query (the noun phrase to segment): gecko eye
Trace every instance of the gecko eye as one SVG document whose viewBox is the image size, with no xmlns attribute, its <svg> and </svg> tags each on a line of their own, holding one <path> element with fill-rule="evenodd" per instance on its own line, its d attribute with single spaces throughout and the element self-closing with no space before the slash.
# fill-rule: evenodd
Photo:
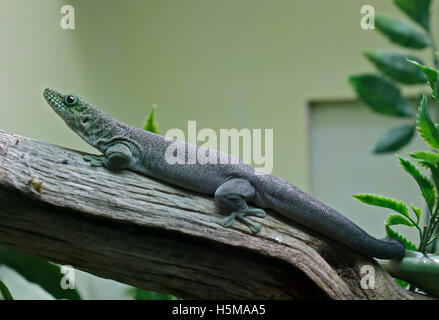
<svg viewBox="0 0 439 320">
<path fill-rule="evenodd" d="M 76 96 L 72 95 L 67 95 L 64 99 L 65 104 L 68 106 L 73 106 L 77 104 L 78 100 Z"/>
</svg>

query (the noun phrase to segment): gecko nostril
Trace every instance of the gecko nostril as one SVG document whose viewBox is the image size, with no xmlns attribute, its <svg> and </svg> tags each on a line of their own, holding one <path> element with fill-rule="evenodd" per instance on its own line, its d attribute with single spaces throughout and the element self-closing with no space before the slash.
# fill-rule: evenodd
<svg viewBox="0 0 439 320">
<path fill-rule="evenodd" d="M 82 121 L 84 124 L 88 122 L 89 118 L 88 120 L 88 117 L 84 118 Z"/>
</svg>

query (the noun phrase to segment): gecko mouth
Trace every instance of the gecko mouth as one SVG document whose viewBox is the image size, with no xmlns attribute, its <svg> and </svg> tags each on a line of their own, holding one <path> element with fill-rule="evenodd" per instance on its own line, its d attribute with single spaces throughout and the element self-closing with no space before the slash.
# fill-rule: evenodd
<svg viewBox="0 0 439 320">
<path fill-rule="evenodd" d="M 51 107 L 57 108 L 61 108 L 64 107 L 64 104 L 62 99 L 58 93 L 52 89 L 46 88 L 43 95 L 45 99 Z"/>
</svg>

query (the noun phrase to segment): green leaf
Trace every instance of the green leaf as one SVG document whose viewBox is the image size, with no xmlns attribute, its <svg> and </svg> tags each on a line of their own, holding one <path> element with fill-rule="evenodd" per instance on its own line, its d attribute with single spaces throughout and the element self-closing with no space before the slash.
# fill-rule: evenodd
<svg viewBox="0 0 439 320">
<path fill-rule="evenodd" d="M 409 241 L 404 237 L 397 232 L 393 230 L 388 226 L 385 226 L 386 234 L 386 235 L 388 238 L 392 238 L 398 240 L 403 243 L 406 249 L 408 250 L 417 251 L 418 249 L 416 246 L 416 245 Z"/>
<path fill-rule="evenodd" d="M 0 279 L 0 293 L 2 296 L 4 300 L 14 300 L 9 290 L 5 284 Z"/>
<path fill-rule="evenodd" d="M 430 166 L 431 175 L 434 183 L 435 183 L 436 189 L 438 189 L 439 191 L 439 170 L 438 166 Z"/>
<path fill-rule="evenodd" d="M 152 132 L 158 134 L 160 133 L 157 122 L 156 123 L 155 116 L 155 111 L 157 107 L 157 105 L 153 105 L 153 106 L 145 122 L 144 129 L 144 130 Z"/>
<path fill-rule="evenodd" d="M 419 224 L 420 218 L 421 220 L 422 214 L 423 214 L 421 209 L 417 207 L 412 204 L 411 207 L 411 208 L 415 214 L 417 218 L 417 224 Z"/>
<path fill-rule="evenodd" d="M 383 14 L 376 14 L 375 21 L 375 25 L 377 29 L 391 41 L 404 47 L 418 49 L 422 49 L 428 46 L 430 42 L 427 36 L 420 30 L 410 23 L 398 18 Z"/>
<path fill-rule="evenodd" d="M 414 115 L 410 104 L 402 95 L 399 89 L 392 83 L 378 76 L 372 75 L 359 75 L 355 76 L 351 76 L 349 80 L 357 93 L 360 99 L 374 111 L 378 113 L 402 117 L 413 117 Z"/>
<path fill-rule="evenodd" d="M 435 241 L 437 237 L 438 238 L 439 237 L 439 233 L 436 234 L 432 237 L 430 239 L 427 243 L 427 245 L 429 245 Z"/>
<path fill-rule="evenodd" d="M 132 288 L 132 290 L 130 290 L 130 294 L 132 295 L 135 300 L 173 300 L 178 299 L 174 296 L 169 294 L 159 293 L 153 291 L 145 290 L 137 288 Z"/>
<path fill-rule="evenodd" d="M 420 171 L 415 165 L 411 163 L 411 161 L 407 159 L 403 159 L 402 157 L 398 157 L 402 168 L 412 176 L 416 181 L 427 204 L 431 212 L 433 212 L 433 208 L 436 202 L 436 194 L 433 183 L 424 175 Z"/>
<path fill-rule="evenodd" d="M 394 277 L 394 281 L 400 285 L 402 287 L 407 289 L 410 285 L 409 283 L 399 279 L 395 278 Z"/>
<path fill-rule="evenodd" d="M 439 149 L 439 134 L 437 129 L 435 125 L 431 119 L 428 109 L 427 96 L 423 93 L 421 100 L 420 105 L 418 109 L 417 120 L 417 129 L 420 135 L 429 146 L 434 149 Z"/>
<path fill-rule="evenodd" d="M 426 161 L 432 164 L 432 165 L 436 165 L 439 164 L 439 154 L 432 152 L 417 151 L 415 152 L 410 153 L 410 156 L 415 159 L 420 160 Z"/>
<path fill-rule="evenodd" d="M 409 124 L 403 124 L 405 125 L 398 126 L 387 131 L 382 134 L 379 139 L 375 146 L 374 145 L 373 153 L 378 154 L 386 153 L 396 151 L 398 150 L 410 142 L 414 135 L 415 129 L 415 125 Z"/>
<path fill-rule="evenodd" d="M 54 297 L 58 299 L 67 299 L 76 300 L 81 299 L 79 293 L 74 289 L 63 290 L 60 285 L 61 280 L 65 275 L 61 272 L 60 267 L 54 264 L 43 261 L 28 255 L 22 254 L 0 246 L 0 264 L 3 264 L 13 269 L 23 276 L 27 280 L 37 284 Z"/>
<path fill-rule="evenodd" d="M 431 169 L 430 170 L 432 179 L 437 189 L 439 190 L 439 169 L 438 165 L 435 164 L 430 161 L 424 160 L 416 160 L 425 168 Z"/>
<path fill-rule="evenodd" d="M 421 65 L 423 61 L 416 57 L 410 56 L 404 53 L 399 52 L 377 51 L 369 51 L 364 53 L 367 58 L 373 63 L 378 70 L 397 81 L 409 85 L 414 84 L 425 83 L 427 80 L 422 70 L 410 63 L 407 59 L 418 61 Z"/>
<path fill-rule="evenodd" d="M 429 26 L 430 24 L 430 6 L 431 0 L 394 0 L 394 3 L 405 13 L 415 22 L 422 26 L 427 32 L 430 28 Z"/>
<path fill-rule="evenodd" d="M 409 217 L 409 211 L 407 205 L 400 201 L 394 199 L 373 194 L 355 194 L 357 195 L 353 195 L 353 197 L 362 202 L 366 204 L 371 205 L 387 208 L 391 209 L 407 217 Z"/>
<path fill-rule="evenodd" d="M 387 217 L 385 224 L 386 226 L 399 225 L 405 225 L 411 227 L 415 227 L 415 225 L 408 220 L 408 219 L 403 216 L 399 215 L 392 214 Z"/>
<path fill-rule="evenodd" d="M 432 96 L 433 96 L 435 100 L 439 102 L 439 71 L 421 64 L 416 61 L 408 59 L 409 62 L 423 70 L 424 73 L 432 90 Z"/>
</svg>

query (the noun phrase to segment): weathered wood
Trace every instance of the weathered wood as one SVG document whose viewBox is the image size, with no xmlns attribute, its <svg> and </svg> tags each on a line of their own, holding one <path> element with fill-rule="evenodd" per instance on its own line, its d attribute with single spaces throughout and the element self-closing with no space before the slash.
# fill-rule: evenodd
<svg viewBox="0 0 439 320">
<path fill-rule="evenodd" d="M 138 287 L 173 294 L 183 298 L 214 299 L 409 299 L 418 297 L 399 287 L 375 261 L 358 255 L 345 247 L 273 213 L 261 220 L 262 230 L 258 235 L 251 234 L 246 226 L 236 222 L 232 228 L 222 228 L 217 221 L 224 216 L 211 199 L 168 185 L 128 171 L 112 172 L 102 168 L 94 168 L 82 160 L 82 153 L 0 131 L 0 245 L 60 264 L 67 264 L 105 278 L 109 278 Z M 374 266 L 375 274 L 375 289 L 362 290 L 360 269 L 364 265 Z"/>
</svg>

